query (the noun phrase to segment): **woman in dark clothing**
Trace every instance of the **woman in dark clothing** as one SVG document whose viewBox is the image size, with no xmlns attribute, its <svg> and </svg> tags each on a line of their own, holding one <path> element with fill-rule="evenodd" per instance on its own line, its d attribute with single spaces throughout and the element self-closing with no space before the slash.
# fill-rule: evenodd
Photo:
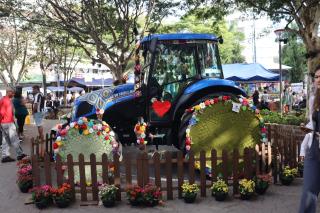
<svg viewBox="0 0 320 213">
<path fill-rule="evenodd" d="M 306 151 L 304 163 L 304 173 L 303 188 L 300 205 L 299 213 L 315 213 L 317 205 L 317 198 L 320 191 L 320 154 L 319 143 L 320 121 L 320 65 L 316 70 L 314 80 L 315 78 L 315 84 L 316 89 L 315 96 L 310 98 L 310 115 L 309 115 L 311 124 L 306 126 L 310 126 L 313 133 L 312 139 L 312 143 L 306 147 Z"/>
<path fill-rule="evenodd" d="M 13 103 L 15 111 L 15 116 L 17 120 L 18 128 L 18 134 L 20 139 L 22 139 L 23 135 L 23 130 L 25 122 L 26 116 L 28 115 L 28 111 L 25 105 L 25 101 L 20 91 L 16 91 L 15 95 L 14 96 Z"/>
<path fill-rule="evenodd" d="M 259 94 L 258 90 L 255 90 L 255 91 L 252 96 L 253 101 L 254 105 L 254 106 L 258 107 L 259 103 Z"/>
</svg>

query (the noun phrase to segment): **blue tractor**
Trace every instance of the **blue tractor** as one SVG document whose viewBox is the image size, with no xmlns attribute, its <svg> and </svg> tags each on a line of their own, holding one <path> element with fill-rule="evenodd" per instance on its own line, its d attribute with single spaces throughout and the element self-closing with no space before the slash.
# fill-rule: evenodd
<svg viewBox="0 0 320 213">
<path fill-rule="evenodd" d="M 223 40 L 211 34 L 204 34 L 185 33 L 181 34 L 154 34 L 143 38 L 137 46 L 136 53 L 135 80 L 135 84 L 125 84 L 94 91 L 78 98 L 72 111 L 72 121 L 80 117 L 96 118 L 96 109 L 104 109 L 103 119 L 111 126 L 118 136 L 119 141 L 123 144 L 129 144 L 136 141 L 134 126 L 141 117 L 149 124 L 148 131 L 155 135 L 161 135 L 165 137 L 163 140 L 168 145 L 173 145 L 182 150 L 184 146 L 185 132 L 188 124 L 190 113 L 185 113 L 186 109 L 206 99 L 224 95 L 235 97 L 239 95 L 246 96 L 245 92 L 232 81 L 224 80 L 219 53 L 218 45 Z"/>
</svg>

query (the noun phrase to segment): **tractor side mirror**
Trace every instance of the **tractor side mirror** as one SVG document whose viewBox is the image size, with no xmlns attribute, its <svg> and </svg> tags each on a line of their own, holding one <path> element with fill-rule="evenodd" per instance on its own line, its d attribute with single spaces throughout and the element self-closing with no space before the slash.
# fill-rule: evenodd
<svg viewBox="0 0 320 213">
<path fill-rule="evenodd" d="M 158 38 L 152 38 L 152 39 L 149 46 L 149 50 L 152 54 L 153 53 L 156 51 L 156 46 Z"/>
</svg>

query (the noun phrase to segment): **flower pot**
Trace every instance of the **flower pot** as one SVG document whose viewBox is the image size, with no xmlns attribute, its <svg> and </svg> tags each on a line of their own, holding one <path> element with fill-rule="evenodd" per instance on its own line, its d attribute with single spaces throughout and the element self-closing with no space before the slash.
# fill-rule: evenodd
<svg viewBox="0 0 320 213">
<path fill-rule="evenodd" d="M 216 201 L 223 201 L 227 198 L 228 194 L 229 193 L 221 192 L 215 192 L 214 196 Z"/>
<path fill-rule="evenodd" d="M 250 200 L 252 197 L 254 193 L 249 193 L 241 194 L 240 192 L 240 198 L 243 200 Z"/>
<path fill-rule="evenodd" d="M 190 194 L 184 196 L 184 201 L 187 203 L 194 203 L 196 199 L 197 193 L 194 193 Z"/>
<path fill-rule="evenodd" d="M 115 199 L 106 199 L 102 200 L 102 202 L 104 206 L 105 207 L 109 208 L 115 206 Z"/>
<path fill-rule="evenodd" d="M 294 177 L 290 176 L 286 177 L 281 176 L 280 179 L 280 180 L 282 184 L 287 186 L 291 185 L 292 181 L 293 183 Z"/>
<path fill-rule="evenodd" d="M 43 209 L 48 207 L 50 203 L 50 199 L 48 198 L 44 198 L 42 199 L 41 199 L 37 201 L 34 202 L 35 206 L 39 209 Z"/>
<path fill-rule="evenodd" d="M 265 185 L 266 186 L 262 185 L 256 185 L 255 190 L 257 193 L 257 194 L 262 195 L 266 192 L 269 186 L 269 184 Z"/>
<path fill-rule="evenodd" d="M 29 191 L 33 186 L 33 182 L 32 181 L 28 181 L 28 182 L 22 184 L 18 184 L 19 188 L 22 193 L 28 193 Z"/>
<path fill-rule="evenodd" d="M 71 200 L 67 199 L 57 199 L 59 200 L 55 200 L 55 203 L 58 208 L 65 208 L 69 206 L 71 202 Z"/>
</svg>

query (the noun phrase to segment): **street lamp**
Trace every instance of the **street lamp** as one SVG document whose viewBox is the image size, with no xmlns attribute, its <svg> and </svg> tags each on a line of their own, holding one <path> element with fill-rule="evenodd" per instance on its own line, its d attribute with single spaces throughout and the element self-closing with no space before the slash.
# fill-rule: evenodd
<svg viewBox="0 0 320 213">
<path fill-rule="evenodd" d="M 286 44 L 288 40 L 287 38 L 283 38 L 284 32 L 285 34 L 285 29 L 278 29 L 273 32 L 277 35 L 279 44 L 279 68 L 280 80 L 279 78 L 280 84 L 280 113 L 282 118 L 283 109 L 282 98 L 283 100 L 282 93 L 282 72 L 281 55 L 281 43 L 282 41 L 285 45 Z"/>
</svg>

